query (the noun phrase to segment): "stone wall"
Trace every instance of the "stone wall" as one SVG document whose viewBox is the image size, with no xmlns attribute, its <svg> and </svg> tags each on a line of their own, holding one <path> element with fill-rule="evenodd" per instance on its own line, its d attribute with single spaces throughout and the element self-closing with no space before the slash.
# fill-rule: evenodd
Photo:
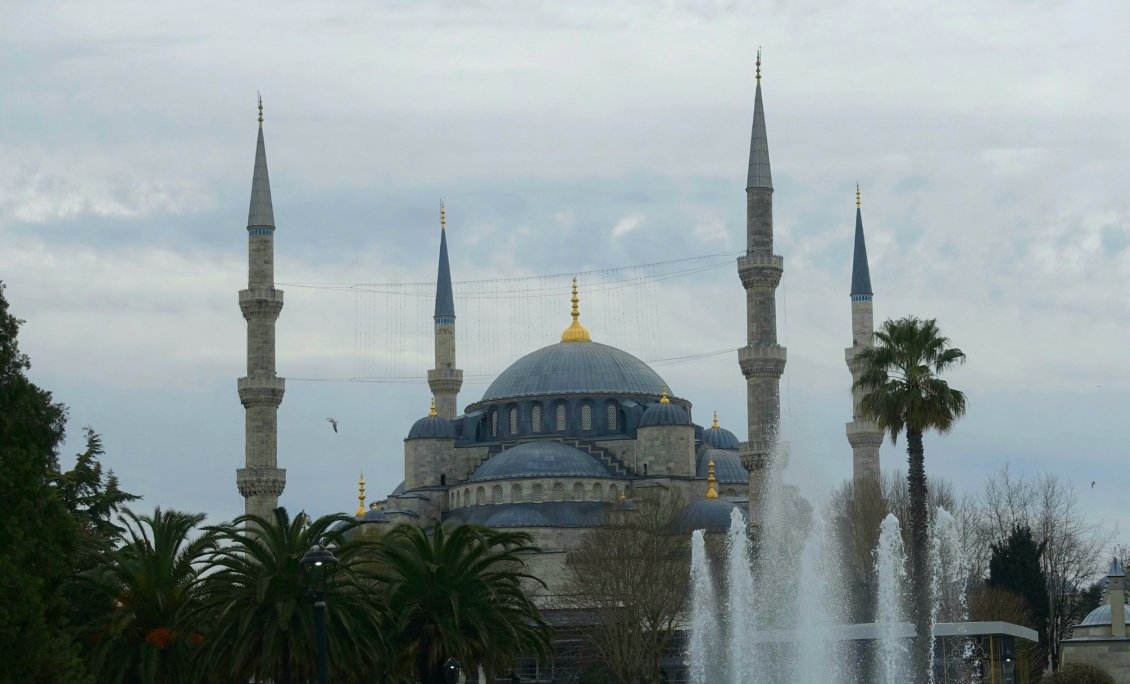
<svg viewBox="0 0 1130 684">
<path fill-rule="evenodd" d="M 1061 643 L 1061 663 L 1085 663 L 1099 667 L 1111 675 L 1117 684 L 1130 684 L 1130 639 L 1097 638 L 1070 639 Z"/>
</svg>

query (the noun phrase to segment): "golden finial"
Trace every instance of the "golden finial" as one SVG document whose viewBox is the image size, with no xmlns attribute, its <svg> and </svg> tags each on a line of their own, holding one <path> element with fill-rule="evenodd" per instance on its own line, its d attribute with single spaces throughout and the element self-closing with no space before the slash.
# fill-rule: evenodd
<svg viewBox="0 0 1130 684">
<path fill-rule="evenodd" d="M 626 500 L 626 497 L 625 490 L 621 490 L 619 496 L 619 500 L 622 501 Z"/>
<path fill-rule="evenodd" d="M 436 409 L 435 399 L 434 396 L 431 399 L 430 407 L 428 415 L 430 417 L 434 417 L 438 415 Z"/>
<path fill-rule="evenodd" d="M 586 342 L 591 341 L 591 337 L 588 331 L 579 322 L 579 300 L 576 276 L 572 280 L 572 294 L 571 298 L 572 308 L 572 323 L 563 333 L 561 337 L 561 342 Z"/>
<path fill-rule="evenodd" d="M 756 80 L 760 83 L 761 75 L 760 69 L 761 65 L 761 49 L 760 46 L 757 50 L 756 65 Z"/>
<path fill-rule="evenodd" d="M 263 106 L 261 94 L 257 92 L 258 100 L 258 122 L 261 129 L 263 122 Z"/>
<path fill-rule="evenodd" d="M 711 458 L 708 462 L 708 476 L 707 480 L 708 484 L 708 489 L 706 493 L 706 499 L 717 499 L 718 495 L 715 486 L 716 479 L 714 472 L 714 463 Z"/>
<path fill-rule="evenodd" d="M 359 481 L 359 496 L 358 494 L 359 506 L 355 514 L 358 517 L 364 516 L 366 510 L 365 505 L 365 480 L 362 471 Z"/>
<path fill-rule="evenodd" d="M 713 423 L 711 427 L 715 429 L 721 428 L 720 427 L 718 420 L 717 413 L 716 409 L 713 413 Z"/>
<path fill-rule="evenodd" d="M 441 231 L 444 231 L 446 222 L 445 215 L 445 206 L 442 198 L 440 202 L 441 216 Z"/>
<path fill-rule="evenodd" d="M 857 180 L 856 189 L 856 199 L 857 209 L 861 207 L 861 196 L 860 185 Z"/>
<path fill-rule="evenodd" d="M 665 384 L 661 391 L 660 404 L 666 404 L 670 403 L 668 397 L 668 390 Z"/>
</svg>

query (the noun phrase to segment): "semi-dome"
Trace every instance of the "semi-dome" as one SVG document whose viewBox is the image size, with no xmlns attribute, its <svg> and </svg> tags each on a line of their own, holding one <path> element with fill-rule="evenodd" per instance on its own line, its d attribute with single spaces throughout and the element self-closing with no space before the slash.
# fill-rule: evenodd
<svg viewBox="0 0 1130 684">
<path fill-rule="evenodd" d="M 712 426 L 704 430 L 702 436 L 702 440 L 706 443 L 718 449 L 735 450 L 739 449 L 739 440 L 732 432 L 720 426 L 717 419 L 717 412 L 715 412 Z"/>
<path fill-rule="evenodd" d="M 665 384 L 664 380 L 643 361 L 628 353 L 614 347 L 590 341 L 569 341 L 551 345 L 535 351 L 517 360 L 494 380 L 483 395 L 482 401 L 492 401 L 515 397 L 572 394 L 630 394 L 659 395 Z"/>
<path fill-rule="evenodd" d="M 415 422 L 409 432 L 408 439 L 452 439 L 456 437 L 454 426 L 450 420 L 437 415 L 434 398 L 433 397 L 429 414 Z"/>
<path fill-rule="evenodd" d="M 704 498 L 695 501 L 686 506 L 674 522 L 674 526 L 677 532 L 686 533 L 701 529 L 710 532 L 721 532 L 730 529 L 732 511 L 740 508 L 740 504 L 721 498 L 710 499 Z"/>
<path fill-rule="evenodd" d="M 504 451 L 486 460 L 470 475 L 469 482 L 504 479 L 519 477 L 551 477 L 558 476 L 581 477 L 614 477 L 613 473 L 598 459 L 590 454 L 560 442 L 539 441 L 525 443 Z"/>
<path fill-rule="evenodd" d="M 661 398 L 659 402 L 652 405 L 641 416 L 639 427 L 675 425 L 691 425 L 690 417 L 683 408 L 669 401 L 665 385 L 661 390 Z"/>
</svg>

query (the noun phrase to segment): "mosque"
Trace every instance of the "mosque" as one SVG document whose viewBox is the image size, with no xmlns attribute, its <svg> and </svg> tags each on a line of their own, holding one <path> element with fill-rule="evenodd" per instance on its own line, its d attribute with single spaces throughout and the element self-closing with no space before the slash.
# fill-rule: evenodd
<svg viewBox="0 0 1130 684">
<path fill-rule="evenodd" d="M 738 365 L 747 382 L 747 442 L 719 424 L 716 415 L 696 422 L 691 402 L 644 362 L 629 353 L 596 341 L 582 323 L 580 285 L 573 279 L 571 320 L 557 343 L 525 354 L 497 376 L 484 393 L 459 410 L 463 371 L 457 367 L 456 317 L 444 215 L 442 209 L 434 322 L 435 367 L 427 372 L 433 407 L 405 432 L 403 482 L 379 504 L 365 509 L 363 489 L 357 516 L 374 525 L 468 523 L 530 532 L 541 550 L 533 571 L 550 583 L 566 552 L 613 507 L 631 505 L 631 499 L 647 491 L 677 492 L 686 505 L 679 520 L 688 529 L 726 529 L 735 506 L 749 512 L 747 519 L 756 527 L 761 488 L 774 481 L 769 469 L 784 467 L 775 431 L 780 415 L 779 383 L 786 364 L 786 350 L 777 340 L 776 290 L 783 273 L 783 258 L 773 253 L 773 190 L 762 94 L 759 55 L 746 193 L 746 251 L 737 261 L 738 276 L 746 293 L 746 345 L 738 350 Z M 285 486 L 285 472 L 277 464 L 277 413 L 286 385 L 275 369 L 275 322 L 283 306 L 283 293 L 274 287 L 273 260 L 274 220 L 266 158 L 261 104 L 249 216 L 249 284 L 238 296 L 247 327 L 247 376 L 238 379 L 238 393 L 246 413 L 246 464 L 237 471 L 236 483 L 248 514 L 269 515 Z M 846 350 L 847 365 L 855 378 L 854 354 L 870 340 L 873 328 L 872 295 L 857 189 L 855 248 L 851 289 L 852 346 Z M 858 417 L 859 392 L 853 398 L 853 418 L 846 429 L 856 478 L 878 478 L 881 434 L 876 426 Z"/>
</svg>

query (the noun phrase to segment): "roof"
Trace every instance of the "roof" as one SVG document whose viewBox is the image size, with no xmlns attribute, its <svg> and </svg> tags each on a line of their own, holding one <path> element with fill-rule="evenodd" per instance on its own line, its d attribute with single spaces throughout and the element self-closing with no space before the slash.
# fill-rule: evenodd
<svg viewBox="0 0 1130 684">
<path fill-rule="evenodd" d="M 1112 606 L 1108 603 L 1104 603 L 1093 610 L 1078 624 L 1079 627 L 1111 625 L 1111 610 Z M 1126 612 L 1130 615 L 1130 610 Z"/>
<path fill-rule="evenodd" d="M 702 441 L 716 448 L 721 449 L 735 450 L 739 448 L 739 440 L 732 432 L 724 428 L 718 427 L 712 427 L 703 430 L 702 437 Z"/>
<path fill-rule="evenodd" d="M 441 229 L 441 237 L 438 268 L 436 297 L 434 314 L 435 318 L 455 318 L 455 313 L 451 278 L 445 229 Z"/>
<path fill-rule="evenodd" d="M 485 461 L 471 474 L 468 481 L 475 482 L 522 477 L 544 477 L 559 476 L 613 478 L 617 476 L 595 456 L 563 443 L 554 441 L 537 441 L 524 443 L 501 452 Z"/>
<path fill-rule="evenodd" d="M 1125 577 L 1125 573 L 1117 557 L 1114 557 L 1108 570 L 1107 577 Z"/>
<path fill-rule="evenodd" d="M 861 216 L 861 209 L 857 207 L 856 218 L 854 252 L 850 295 L 863 294 L 873 294 L 870 278 L 868 261 Z"/>
<path fill-rule="evenodd" d="M 683 408 L 674 403 L 659 402 L 649 406 L 640 419 L 639 428 L 654 426 L 681 425 L 691 425 L 690 417 Z"/>
<path fill-rule="evenodd" d="M 257 227 L 275 227 L 264 140 L 263 130 L 260 122 L 257 141 L 248 223 L 248 228 Z"/>
<path fill-rule="evenodd" d="M 429 415 L 417 420 L 410 429 L 407 439 L 455 439 L 455 427 L 451 421 L 442 417 Z"/>
<path fill-rule="evenodd" d="M 496 528 L 529 527 L 591 527 L 602 523 L 609 504 L 602 502 L 546 502 L 544 503 L 517 503 L 477 506 L 459 509 L 451 513 L 447 520 L 465 524 L 476 524 Z"/>
<path fill-rule="evenodd" d="M 696 466 L 696 477 L 705 479 L 708 475 L 708 462 L 713 459 L 715 466 L 715 475 L 717 483 L 738 483 L 747 484 L 749 480 L 748 471 L 742 466 L 739 454 L 736 450 L 725 450 L 706 448 L 698 456 Z"/>
<path fill-rule="evenodd" d="M 515 397 L 569 394 L 640 394 L 658 397 L 666 384 L 662 378 L 641 360 L 628 353 L 613 347 L 593 342 L 569 342 L 554 344 L 535 351 L 517 360 L 494 380 L 483 395 L 482 402 Z"/>
<path fill-rule="evenodd" d="M 741 509 L 739 504 L 723 498 L 709 499 L 703 498 L 697 500 L 686 506 L 674 522 L 675 531 L 682 533 L 687 533 L 700 529 L 710 532 L 719 532 L 730 529 L 732 510 Z"/>
<path fill-rule="evenodd" d="M 747 190 L 751 188 L 762 188 L 773 189 L 767 139 L 767 134 L 765 122 L 760 80 L 758 79 L 755 96 L 755 104 L 747 181 Z"/>
</svg>

